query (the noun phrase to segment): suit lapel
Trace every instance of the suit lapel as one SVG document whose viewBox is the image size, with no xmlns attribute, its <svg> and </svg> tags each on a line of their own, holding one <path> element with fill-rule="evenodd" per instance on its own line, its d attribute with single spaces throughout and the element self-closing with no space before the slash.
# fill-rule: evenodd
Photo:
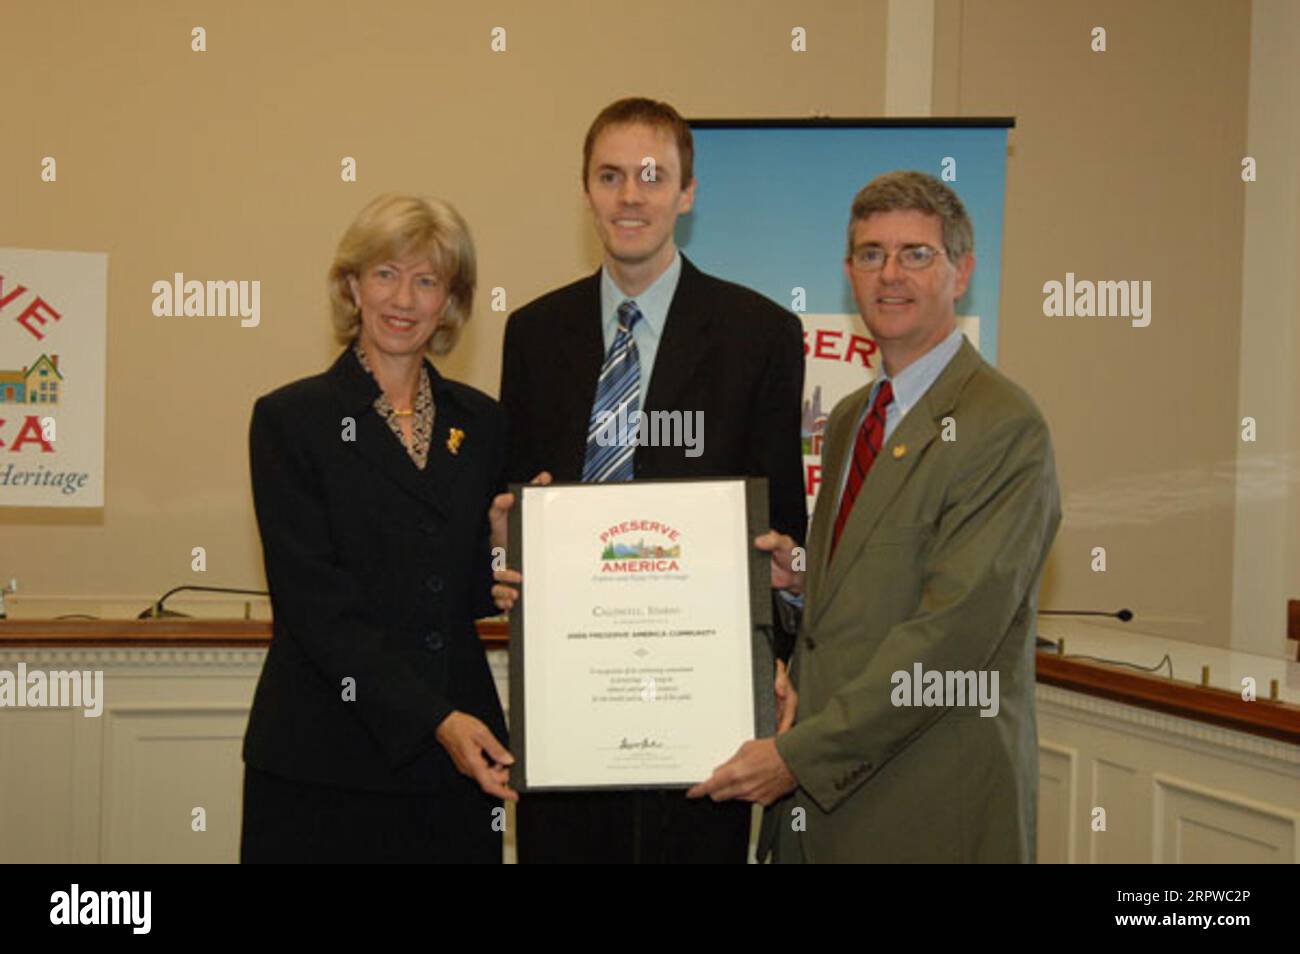
<svg viewBox="0 0 1300 954">
<path fill-rule="evenodd" d="M 868 539 L 882 516 L 914 470 L 925 450 L 938 431 L 923 397 L 905 417 L 882 447 L 865 480 L 846 523 L 840 541 L 826 568 L 825 583 L 819 600 L 816 616 L 830 603 L 854 564 L 856 556 Z M 894 457 L 893 448 L 906 448 L 903 457 Z M 850 446 L 846 453 L 853 453 Z"/>
<path fill-rule="evenodd" d="M 446 514 L 446 502 L 454 497 L 452 488 L 465 470 L 465 459 L 474 457 L 480 450 L 476 442 L 485 440 L 487 435 L 476 432 L 476 421 L 467 416 L 465 406 L 454 397 L 453 393 L 430 363 L 426 361 L 425 368 L 430 377 L 435 401 L 435 413 L 426 467 L 422 474 L 416 469 L 417 478 L 422 481 L 424 499 Z M 399 448 L 409 467 L 415 468 L 404 449 Z M 452 429 L 460 432 L 458 440 L 453 442 Z M 452 451 L 453 443 L 457 450 Z"/>
<path fill-rule="evenodd" d="M 601 272 L 599 270 L 577 285 L 572 296 L 557 315 L 551 330 L 559 347 L 549 352 L 562 355 L 561 364 L 551 370 L 555 399 L 555 420 L 562 421 L 563 437 L 549 452 L 555 455 L 549 466 L 559 480 L 570 474 L 572 480 L 580 480 L 585 458 L 588 426 L 600 372 L 605 358 L 600 291 Z"/>
<path fill-rule="evenodd" d="M 561 345 L 557 350 L 568 364 L 567 377 L 574 394 L 580 396 L 590 410 L 604 357 L 600 292 L 601 273 L 599 270 L 577 286 L 571 307 L 559 314 L 554 330 Z M 589 416 L 582 421 L 584 434 Z"/>
<path fill-rule="evenodd" d="M 680 275 L 665 321 L 655 359 L 649 392 L 644 394 L 641 406 L 645 409 L 671 409 L 676 398 L 690 381 L 709 350 L 709 342 L 714 316 L 705 308 L 702 273 L 683 255 Z"/>
<path fill-rule="evenodd" d="M 824 582 L 818 589 L 810 623 L 815 623 L 834 598 L 856 561 L 857 556 L 889 507 L 918 468 L 927 448 L 939 433 L 940 421 L 954 409 L 959 392 L 983 359 L 963 336 L 961 347 L 939 376 L 884 443 L 863 484 L 834 553 L 825 569 Z M 845 437 L 836 471 L 841 473 L 852 452 L 852 437 Z M 832 527 L 828 518 L 823 518 L 822 536 L 817 542 L 819 549 L 828 549 Z M 849 423 L 850 428 L 855 427 L 865 402 L 863 397 Z M 824 509 L 819 495 L 818 513 Z M 896 456 L 896 448 L 901 449 L 901 456 Z M 838 489 L 838 483 L 828 485 Z"/>
<path fill-rule="evenodd" d="M 356 420 L 356 440 L 343 443 L 364 459 L 377 472 L 403 490 L 432 507 L 445 517 L 449 515 L 446 502 L 450 498 L 449 489 L 459 476 L 462 469 L 458 457 L 451 454 L 447 444 L 450 428 L 455 427 L 467 432 L 461 441 L 460 452 L 464 454 L 466 444 L 473 438 L 462 408 L 437 372 L 427 360 L 422 365 L 430 381 L 435 405 L 435 415 L 428 458 L 423 472 L 416 466 L 400 442 L 372 406 L 379 393 L 378 383 L 365 371 L 349 346 L 328 372 L 345 415 Z"/>
</svg>

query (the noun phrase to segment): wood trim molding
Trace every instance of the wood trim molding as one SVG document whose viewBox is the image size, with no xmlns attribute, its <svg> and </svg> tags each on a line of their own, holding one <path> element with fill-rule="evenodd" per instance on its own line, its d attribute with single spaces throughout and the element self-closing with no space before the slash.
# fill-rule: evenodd
<svg viewBox="0 0 1300 954">
<path fill-rule="evenodd" d="M 1039 652 L 1037 658 L 1037 680 L 1041 683 L 1295 744 L 1300 744 L 1300 707 L 1262 697 L 1250 702 L 1243 700 L 1238 692 L 1168 679 L 1091 661 L 1069 659 L 1047 652 Z"/>
<path fill-rule="evenodd" d="M 1260 699 L 1247 703 L 1234 691 L 1196 685 L 1098 663 L 1038 652 L 1037 675 L 1041 683 L 1300 745 L 1300 706 Z M 140 647 L 255 649 L 268 646 L 272 633 L 270 621 L 179 619 L 143 620 L 0 620 L 0 649 L 43 649 L 73 647 L 109 648 Z M 491 619 L 477 623 L 480 637 L 488 649 L 508 649 L 510 628 L 505 620 Z"/>
<path fill-rule="evenodd" d="M 265 620 L 226 620 L 179 618 L 138 620 L 105 619 L 101 620 L 0 620 L 0 648 L 44 647 L 101 647 L 144 646 L 228 648 L 266 647 L 272 638 L 272 622 Z M 508 622 L 502 620 L 480 620 L 477 625 L 480 637 L 489 648 L 507 648 L 509 640 Z"/>
</svg>

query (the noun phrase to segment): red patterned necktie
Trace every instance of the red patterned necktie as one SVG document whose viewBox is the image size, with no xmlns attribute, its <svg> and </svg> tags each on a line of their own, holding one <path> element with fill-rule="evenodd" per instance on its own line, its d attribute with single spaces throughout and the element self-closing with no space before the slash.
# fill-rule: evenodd
<svg viewBox="0 0 1300 954">
<path fill-rule="evenodd" d="M 886 379 L 878 390 L 871 409 L 865 418 L 857 434 L 854 446 L 851 465 L 847 478 L 834 528 L 830 553 L 833 554 L 858 494 L 883 442 L 886 420 L 886 408 L 893 398 L 891 382 Z"/>
</svg>

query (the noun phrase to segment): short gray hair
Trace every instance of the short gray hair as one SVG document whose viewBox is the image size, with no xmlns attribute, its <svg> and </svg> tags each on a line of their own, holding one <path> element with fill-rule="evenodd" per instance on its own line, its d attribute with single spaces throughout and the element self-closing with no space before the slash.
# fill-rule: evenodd
<svg viewBox="0 0 1300 954">
<path fill-rule="evenodd" d="M 941 220 L 943 240 L 947 256 L 954 265 L 974 248 L 973 226 L 960 199 L 954 191 L 934 176 L 918 171 L 895 171 L 879 175 L 859 191 L 853 200 L 848 228 L 846 257 L 852 257 L 855 224 L 878 212 L 915 210 L 938 216 Z"/>
</svg>

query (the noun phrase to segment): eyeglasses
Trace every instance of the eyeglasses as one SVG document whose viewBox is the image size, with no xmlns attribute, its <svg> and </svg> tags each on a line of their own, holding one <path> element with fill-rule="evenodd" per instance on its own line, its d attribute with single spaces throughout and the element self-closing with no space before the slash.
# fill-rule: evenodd
<svg viewBox="0 0 1300 954">
<path fill-rule="evenodd" d="M 856 249 L 850 257 L 851 265 L 859 271 L 873 272 L 882 270 L 891 254 L 896 255 L 898 263 L 903 269 L 915 271 L 925 269 L 932 265 L 937 256 L 945 254 L 944 251 L 924 244 L 902 246 L 894 254 L 877 245 L 868 245 Z"/>
</svg>

